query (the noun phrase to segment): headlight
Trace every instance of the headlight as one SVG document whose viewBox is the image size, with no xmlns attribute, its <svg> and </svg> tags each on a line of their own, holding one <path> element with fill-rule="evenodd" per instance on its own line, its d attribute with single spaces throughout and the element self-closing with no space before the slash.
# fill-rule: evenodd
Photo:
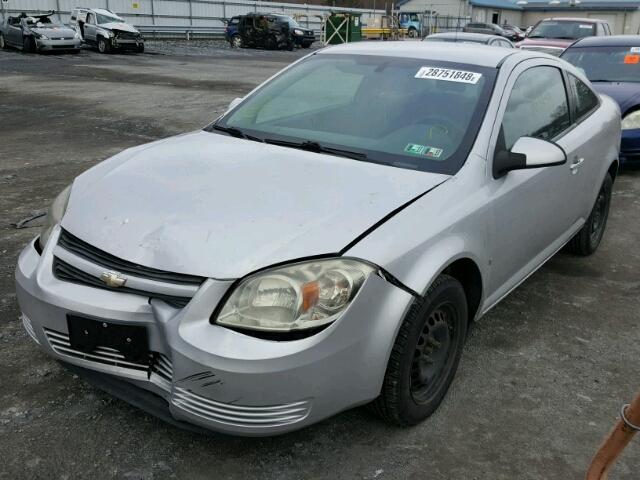
<svg viewBox="0 0 640 480">
<path fill-rule="evenodd" d="M 635 110 L 637 111 L 632 112 L 624 117 L 622 121 L 622 130 L 640 129 L 640 110 Z"/>
<path fill-rule="evenodd" d="M 305 35 L 303 31 L 298 29 L 294 29 L 294 34 L 301 36 Z"/>
<path fill-rule="evenodd" d="M 50 207 L 46 216 L 45 223 L 41 230 L 39 241 L 41 249 L 45 249 L 44 248 L 55 225 L 59 224 L 67 208 L 71 190 L 71 185 L 69 185 L 55 198 Z"/>
<path fill-rule="evenodd" d="M 215 320 L 217 324 L 234 328 L 273 332 L 289 332 L 310 329 L 324 326 L 336 320 L 351 302 L 366 279 L 374 269 L 371 265 L 353 259 L 333 259 L 307 262 L 262 272 L 248 277 L 239 284 L 228 299 Z"/>
</svg>

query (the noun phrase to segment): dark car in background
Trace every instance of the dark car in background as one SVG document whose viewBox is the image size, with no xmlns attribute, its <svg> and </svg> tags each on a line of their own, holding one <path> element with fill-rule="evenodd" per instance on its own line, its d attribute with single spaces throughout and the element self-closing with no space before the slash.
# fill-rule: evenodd
<svg viewBox="0 0 640 480">
<path fill-rule="evenodd" d="M 472 33 L 478 33 L 492 35 L 496 35 L 501 36 L 507 38 L 511 38 L 511 35 L 504 29 L 500 25 L 491 23 L 485 23 L 473 22 L 468 24 L 463 28 L 463 32 Z"/>
<path fill-rule="evenodd" d="M 557 56 L 561 55 L 564 50 L 577 40 L 587 37 L 594 36 L 611 36 L 611 30 L 609 24 L 603 20 L 588 18 L 547 18 L 537 23 L 523 41 L 517 44 L 518 47 L 529 50 L 539 51 Z"/>
<path fill-rule="evenodd" d="M 502 24 L 501 27 L 507 34 L 510 40 L 516 42 L 521 41 L 525 38 L 525 34 L 523 30 L 516 26 L 507 24 Z"/>
<path fill-rule="evenodd" d="M 248 47 L 272 49 L 292 49 L 296 46 L 308 49 L 316 39 L 313 30 L 301 27 L 292 17 L 284 15 L 264 13 L 253 13 L 231 18 L 225 30 L 225 38 L 235 47 Z"/>
<path fill-rule="evenodd" d="M 485 44 L 485 45 L 509 48 L 515 48 L 514 44 L 506 38 L 495 35 L 460 32 L 446 32 L 442 33 L 432 34 L 423 39 L 423 41 L 432 42 L 432 41 L 445 42 L 468 43 Z"/>
<path fill-rule="evenodd" d="M 622 116 L 622 131 L 620 159 L 622 165 L 640 165 L 640 36 L 624 36 L 590 37 L 577 41 L 562 54 L 561 58 L 582 69 L 598 93 L 607 95 L 615 100 L 619 105 Z"/>
<path fill-rule="evenodd" d="M 45 14 L 29 15 L 23 13 L 15 17 L 9 16 L 4 22 L 0 23 L 0 48 L 13 47 L 26 52 L 63 51 L 79 52 L 81 47 L 81 39 L 72 28 L 53 22 L 51 18 L 55 12 Z"/>
</svg>

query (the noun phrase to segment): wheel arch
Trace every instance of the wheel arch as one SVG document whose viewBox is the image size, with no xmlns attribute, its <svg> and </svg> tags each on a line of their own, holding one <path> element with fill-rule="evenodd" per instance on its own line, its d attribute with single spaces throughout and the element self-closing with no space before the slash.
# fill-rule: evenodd
<svg viewBox="0 0 640 480">
<path fill-rule="evenodd" d="M 613 181 L 615 182 L 619 168 L 619 160 L 615 159 L 610 165 L 608 169 L 608 173 L 610 174 Z"/>
<path fill-rule="evenodd" d="M 468 313 L 468 318 L 469 322 L 473 321 L 476 317 L 479 310 L 483 294 L 483 284 L 482 275 L 480 269 L 475 261 L 468 257 L 462 257 L 453 261 L 444 268 L 438 275 L 443 273 L 451 276 L 461 283 L 464 290 L 467 301 Z"/>
</svg>

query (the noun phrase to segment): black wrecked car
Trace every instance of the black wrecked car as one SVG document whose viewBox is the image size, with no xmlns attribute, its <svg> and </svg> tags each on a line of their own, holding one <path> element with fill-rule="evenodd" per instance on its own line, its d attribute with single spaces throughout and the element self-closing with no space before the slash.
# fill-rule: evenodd
<svg viewBox="0 0 640 480">
<path fill-rule="evenodd" d="M 272 50 L 279 49 L 287 49 L 291 50 L 296 46 L 300 46 L 308 49 L 315 40 L 315 36 L 312 30 L 302 28 L 295 20 L 290 17 L 284 15 L 255 13 L 245 15 L 240 16 L 237 28 L 241 41 L 239 46 L 246 47 L 263 48 Z"/>
</svg>

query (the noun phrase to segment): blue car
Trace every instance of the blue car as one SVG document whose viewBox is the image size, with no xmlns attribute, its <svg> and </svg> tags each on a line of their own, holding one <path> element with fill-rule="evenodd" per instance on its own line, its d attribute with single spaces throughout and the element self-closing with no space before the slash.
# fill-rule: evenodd
<svg viewBox="0 0 640 480">
<path fill-rule="evenodd" d="M 626 36 L 614 36 L 586 37 L 576 42 L 563 52 L 561 58 L 583 70 L 597 92 L 611 97 L 618 103 L 622 114 L 622 136 L 620 158 L 621 164 L 640 166 L 640 36 L 624 35 Z"/>
<path fill-rule="evenodd" d="M 238 48 L 242 46 L 242 40 L 238 31 L 238 27 L 240 18 L 239 16 L 235 16 L 230 18 L 226 26 L 225 31 L 225 40 L 230 43 L 230 45 Z"/>
</svg>

